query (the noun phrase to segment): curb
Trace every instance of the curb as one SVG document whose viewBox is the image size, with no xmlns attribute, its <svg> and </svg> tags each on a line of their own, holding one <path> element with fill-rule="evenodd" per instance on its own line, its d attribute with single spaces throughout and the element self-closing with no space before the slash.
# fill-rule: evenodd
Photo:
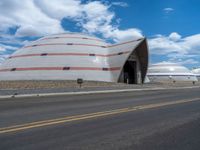
<svg viewBox="0 0 200 150">
<path fill-rule="evenodd" d="M 107 90 L 91 91 L 75 92 L 70 92 L 54 93 L 48 93 L 34 94 L 30 94 L 14 95 L 10 95 L 0 96 L 0 100 L 2 99 L 19 98 L 37 97 L 56 96 L 73 95 L 80 95 L 97 94 L 102 94 L 111 93 L 126 92 L 143 91 L 148 91 L 165 90 L 170 90 L 183 89 L 187 89 L 200 88 L 200 86 L 193 86 L 189 87 L 181 87 L 165 88 L 161 88 L 163 87 L 157 88 L 152 88 L 136 89 L 125 89 L 111 90 Z"/>
</svg>

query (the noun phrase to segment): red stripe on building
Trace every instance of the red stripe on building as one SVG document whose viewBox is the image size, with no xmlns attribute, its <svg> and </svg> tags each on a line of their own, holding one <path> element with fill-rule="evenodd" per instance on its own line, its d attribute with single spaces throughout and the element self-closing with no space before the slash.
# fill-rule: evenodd
<svg viewBox="0 0 200 150">
<path fill-rule="evenodd" d="M 34 47 L 38 46 L 36 47 L 41 46 L 48 46 L 53 45 L 51 46 L 64 45 L 69 45 L 74 46 L 72 45 L 84 46 L 97 47 L 102 47 L 102 45 L 96 45 L 90 44 L 86 44 L 72 43 L 50 43 L 48 44 L 38 44 L 22 47 L 25 48 Z"/>
<path fill-rule="evenodd" d="M 141 40 L 140 38 L 139 40 L 135 40 L 129 41 L 122 43 L 110 45 L 107 46 L 103 45 L 90 44 L 86 44 L 74 43 L 56 43 L 42 44 L 38 44 L 22 47 L 25 48 L 34 47 L 38 46 L 42 46 L 57 45 L 69 45 L 73 46 L 74 45 L 83 46 L 98 47 L 107 48 L 114 47 L 122 45 L 127 44 Z"/>
<path fill-rule="evenodd" d="M 15 71 L 35 71 L 39 70 L 44 71 L 59 70 L 67 71 L 72 70 L 86 70 L 90 71 L 94 70 L 99 71 L 115 71 L 120 70 L 121 67 L 104 68 L 90 67 L 69 67 L 69 69 L 68 70 L 64 70 L 64 67 L 30 67 L 28 68 L 11 68 L 1 69 L 0 72 L 5 72 L 12 71 L 13 69 L 13 73 Z"/>
<path fill-rule="evenodd" d="M 89 53 L 91 54 L 87 53 L 42 53 L 47 55 L 44 56 L 90 56 L 105 57 L 109 57 L 121 55 L 126 54 L 132 52 L 130 51 L 124 51 L 126 52 L 121 52 L 105 55 L 101 54 Z M 11 59 L 12 58 L 27 57 L 42 56 L 42 54 L 26 54 L 24 55 L 16 55 L 8 57 Z"/>
</svg>

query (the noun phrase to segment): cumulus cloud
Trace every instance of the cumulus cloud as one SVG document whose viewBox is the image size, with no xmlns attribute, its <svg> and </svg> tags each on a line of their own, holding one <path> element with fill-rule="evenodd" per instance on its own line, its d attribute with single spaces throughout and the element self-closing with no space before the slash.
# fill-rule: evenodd
<svg viewBox="0 0 200 150">
<path fill-rule="evenodd" d="M 181 35 L 177 34 L 179 33 L 174 32 L 169 35 L 169 39 L 173 41 L 177 41 L 181 39 Z"/>
<path fill-rule="evenodd" d="M 161 35 L 158 35 L 154 38 L 149 39 L 149 46 L 151 50 L 151 52 L 152 54 L 163 55 L 174 52 L 181 53 L 185 54 L 187 52 L 186 50 L 182 48 L 182 46 L 175 41 L 170 39 L 169 37 Z"/>
<path fill-rule="evenodd" d="M 50 0 L 52 1 L 46 0 L 34 0 L 34 2 L 37 8 L 41 10 L 44 15 L 45 13 L 48 17 L 53 18 L 57 20 L 60 20 L 65 17 L 74 18 L 76 18 L 81 17 L 82 11 L 82 5 L 80 0 Z"/>
<path fill-rule="evenodd" d="M 167 57 L 169 61 L 174 62 L 179 62 L 184 64 L 188 63 L 190 64 L 194 64 L 198 63 L 198 60 L 200 60 L 200 42 L 199 44 L 200 38 L 200 34 L 198 34 L 182 38 L 178 33 L 174 32 L 168 36 L 158 35 L 153 38 L 149 39 L 149 43 L 150 51 L 152 55 L 158 55 L 162 56 L 162 55 Z"/>
<path fill-rule="evenodd" d="M 142 32 L 141 30 L 134 28 L 135 29 L 120 30 L 116 28 L 112 27 L 107 26 L 109 27 L 105 28 L 107 27 L 101 29 L 101 31 L 105 34 L 103 35 L 107 38 L 110 38 L 114 39 L 115 42 L 122 41 L 124 41 L 132 39 L 137 39 L 143 37 Z"/>
<path fill-rule="evenodd" d="M 30 34 L 33 36 L 39 36 L 47 34 L 52 34 L 58 32 L 62 32 L 63 30 L 61 26 L 60 25 L 60 21 L 49 17 L 46 14 L 42 13 L 38 7 L 36 7 L 35 2 L 32 0 L 20 0 L 22 1 L 14 0 L 3 0 L 2 2 L 1 0 L 0 11 L 0 19 L 1 25 L 0 23 L 0 28 L 5 30 L 9 28 L 14 26 L 18 26 L 19 27 L 16 33 L 16 36 L 30 36 Z"/>
<path fill-rule="evenodd" d="M 168 36 L 158 35 L 156 37 L 149 39 L 149 45 L 153 54 L 168 54 L 174 52 L 181 54 L 186 54 L 190 53 L 199 54 L 200 52 L 200 44 L 199 42 L 200 38 L 200 34 L 198 34 L 190 36 L 183 38 L 177 33 L 172 33 Z"/>
<path fill-rule="evenodd" d="M 1 33 L 0 34 L 0 44 L 3 43 L 8 45 L 11 44 L 11 45 L 14 44 L 19 45 L 23 45 L 21 40 L 18 39 L 12 35 Z"/>
<path fill-rule="evenodd" d="M 104 38 L 108 38 L 112 39 L 116 42 L 121 41 L 123 41 L 130 38 L 141 38 L 142 36 L 142 31 L 138 30 L 140 29 L 132 28 L 124 30 L 120 30 L 118 26 L 119 25 L 113 25 L 112 22 L 115 17 L 115 13 L 111 11 L 109 11 L 110 5 L 106 5 L 100 2 L 96 1 L 95 1 L 84 5 L 85 14 L 85 18 L 87 19 L 81 21 L 81 25 L 85 31 L 91 34 L 96 33 L 98 33 L 102 34 Z"/>
<path fill-rule="evenodd" d="M 200 63 L 199 62 L 199 61 L 192 59 L 188 59 L 184 60 L 180 60 L 179 63 L 183 65 L 192 64 L 192 65 Z"/>
<path fill-rule="evenodd" d="M 1 44 L 0 42 L 0 65 L 8 56 L 9 58 L 9 54 L 7 53 L 8 49 L 10 52 L 13 52 L 18 49 L 18 47 L 6 45 L 7 44 Z"/>
<path fill-rule="evenodd" d="M 83 6 L 84 14 L 80 22 L 85 31 L 89 32 L 90 33 L 101 32 L 100 29 L 103 26 L 112 26 L 111 24 L 114 17 L 115 17 L 115 13 L 110 11 L 108 11 L 110 6 L 102 4 L 102 3 L 98 1 L 96 1 L 88 3 Z"/>
<path fill-rule="evenodd" d="M 167 57 L 168 59 L 169 57 L 168 61 L 181 64 L 184 65 L 191 64 L 189 65 L 199 64 L 198 58 L 200 57 L 199 55 L 189 54 L 185 55 L 174 53 L 170 54 L 168 54 Z"/>
<path fill-rule="evenodd" d="M 5 52 L 7 50 L 15 50 L 19 47 L 12 46 L 1 44 L 0 45 L 0 53 Z"/>
<path fill-rule="evenodd" d="M 19 47 L 24 45 L 33 38 L 53 34 L 61 33 L 71 31 L 67 27 L 63 28 L 62 24 L 62 20 L 65 19 L 74 22 L 74 25 L 78 27 L 81 31 L 90 34 L 96 34 L 100 35 L 104 38 L 110 39 L 116 42 L 122 41 L 131 38 L 138 38 L 142 37 L 142 33 L 139 29 L 133 28 L 122 30 L 119 29 L 121 18 L 117 18 L 115 13 L 111 7 L 118 6 L 127 8 L 128 4 L 120 1 L 116 2 L 100 1 L 87 1 L 83 2 L 82 0 L 41 0 L 1 0 L 0 3 L 0 45 L 0 49 L 1 53 L 0 58 L 0 63 L 13 51 Z M 10 29 L 14 28 L 16 32 L 10 33 Z"/>
<path fill-rule="evenodd" d="M 3 61 L 9 57 L 9 54 L 3 54 L 5 55 L 0 54 L 0 65 L 1 65 Z"/>
<path fill-rule="evenodd" d="M 117 27 L 120 25 L 114 25 L 113 21 L 118 19 L 115 14 L 110 8 L 114 5 L 125 7 L 127 4 L 123 2 L 115 2 L 110 4 L 99 1 L 89 1 L 84 3 L 80 0 L 50 0 L 52 1 L 46 0 L 19 0 L 21 1 L 15 0 L 2 0 L 0 7 L 0 29 L 4 31 L 11 27 L 16 26 L 20 27 L 16 30 L 15 36 L 19 37 L 30 36 L 43 36 L 49 34 L 65 32 L 61 25 L 61 21 L 63 18 L 75 21 L 77 26 L 84 32 L 91 34 L 96 34 L 94 33 L 102 34 L 103 37 L 113 38 L 113 35 L 116 35 L 115 41 L 122 39 L 122 36 L 118 36 L 117 32 L 121 32 L 124 36 L 123 37 L 127 38 L 124 33 L 129 33 L 126 31 L 131 31 L 134 37 L 139 35 L 138 30 L 134 29 L 135 28 L 125 30 L 121 30 Z M 106 34 L 103 28 L 110 28 L 110 33 L 113 32 L 113 34 Z M 127 35 L 128 37 L 131 35 Z"/>
</svg>

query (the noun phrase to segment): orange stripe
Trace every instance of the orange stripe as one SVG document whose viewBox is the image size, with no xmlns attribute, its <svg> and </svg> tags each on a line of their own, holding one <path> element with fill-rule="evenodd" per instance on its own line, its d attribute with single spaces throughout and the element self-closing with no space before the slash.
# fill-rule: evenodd
<svg viewBox="0 0 200 150">
<path fill-rule="evenodd" d="M 31 67 L 29 68 L 15 68 L 15 71 L 32 71 L 36 70 L 34 71 L 41 70 L 60 70 L 67 71 L 62 69 L 65 67 Z M 105 70 L 102 69 L 104 68 L 90 67 L 69 67 L 70 69 L 68 70 L 91 70 L 106 71 L 115 71 L 120 70 L 120 67 L 105 68 Z M 4 72 L 11 71 L 12 68 L 8 68 L 4 69 L 1 69 L 0 72 Z"/>
<path fill-rule="evenodd" d="M 123 43 L 110 45 L 106 46 L 102 45 L 88 44 L 73 43 L 56 43 L 42 44 L 35 44 L 35 46 L 41 46 L 56 45 L 67 45 L 72 44 L 72 47 L 74 45 L 85 46 L 100 47 L 107 48 L 114 47 L 122 45 L 127 44 L 138 41 L 139 40 L 131 40 L 133 41 L 128 41 Z M 31 46 L 26 46 L 22 48 L 34 47 L 34 45 L 29 45 Z"/>
<path fill-rule="evenodd" d="M 48 44 L 35 44 L 35 46 L 43 46 L 56 45 L 69 45 L 70 43 L 69 44 L 65 43 L 50 43 Z M 78 44 L 75 43 L 71 45 L 74 46 L 72 45 L 86 46 L 99 47 L 103 47 L 100 45 L 86 44 Z M 22 47 L 25 48 L 34 47 L 34 45 L 31 45 L 29 46 Z"/>
<path fill-rule="evenodd" d="M 126 52 L 122 52 L 105 55 L 103 54 L 96 54 L 92 53 L 94 54 L 90 53 L 92 54 L 86 53 L 46 53 L 46 56 L 88 56 L 92 55 L 100 57 L 108 57 L 120 55 L 126 54 L 132 52 L 130 51 L 124 51 Z M 25 57 L 40 56 L 43 54 L 26 54 L 24 55 L 16 55 L 8 57 L 11 59 L 12 58 Z"/>
</svg>

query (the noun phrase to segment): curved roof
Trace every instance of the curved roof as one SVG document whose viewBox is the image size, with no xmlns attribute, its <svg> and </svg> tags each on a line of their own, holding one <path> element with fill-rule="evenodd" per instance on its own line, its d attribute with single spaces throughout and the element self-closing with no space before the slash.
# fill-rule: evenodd
<svg viewBox="0 0 200 150">
<path fill-rule="evenodd" d="M 179 64 L 173 63 L 167 63 L 163 62 L 165 63 L 159 63 L 151 65 L 148 70 L 148 74 L 147 74 L 151 81 L 172 81 L 170 80 L 177 81 L 197 81 L 195 74 L 194 74 L 187 68 Z"/>
<path fill-rule="evenodd" d="M 70 33 L 66 33 L 62 34 L 57 34 L 44 37 L 32 42 L 21 48 L 11 55 L 0 67 L 0 79 L 3 80 L 63 80 L 75 80 L 78 78 L 82 78 L 86 80 L 104 81 L 113 82 L 117 82 L 121 73 L 123 66 L 128 58 L 133 52 L 133 51 L 137 51 L 141 65 L 142 81 L 144 81 L 147 69 L 148 63 L 148 50 L 146 40 L 145 38 L 138 39 L 116 44 L 109 44 L 98 38 L 90 36 L 84 34 Z"/>
<path fill-rule="evenodd" d="M 64 32 L 66 33 L 61 33 L 48 35 L 42 38 L 53 37 L 60 36 L 58 37 L 63 36 L 68 36 L 66 37 L 72 36 L 73 38 L 73 36 L 77 37 L 75 36 L 80 37 L 84 37 L 96 39 L 106 43 L 103 39 L 93 36 L 95 35 L 90 35 L 85 33 L 71 32 Z"/>
<path fill-rule="evenodd" d="M 187 68 L 179 64 L 171 63 L 156 63 L 158 64 L 154 64 L 149 67 L 148 72 L 149 73 L 160 73 L 175 74 L 180 74 L 178 73 L 185 74 L 191 74 L 191 71 Z"/>
</svg>

